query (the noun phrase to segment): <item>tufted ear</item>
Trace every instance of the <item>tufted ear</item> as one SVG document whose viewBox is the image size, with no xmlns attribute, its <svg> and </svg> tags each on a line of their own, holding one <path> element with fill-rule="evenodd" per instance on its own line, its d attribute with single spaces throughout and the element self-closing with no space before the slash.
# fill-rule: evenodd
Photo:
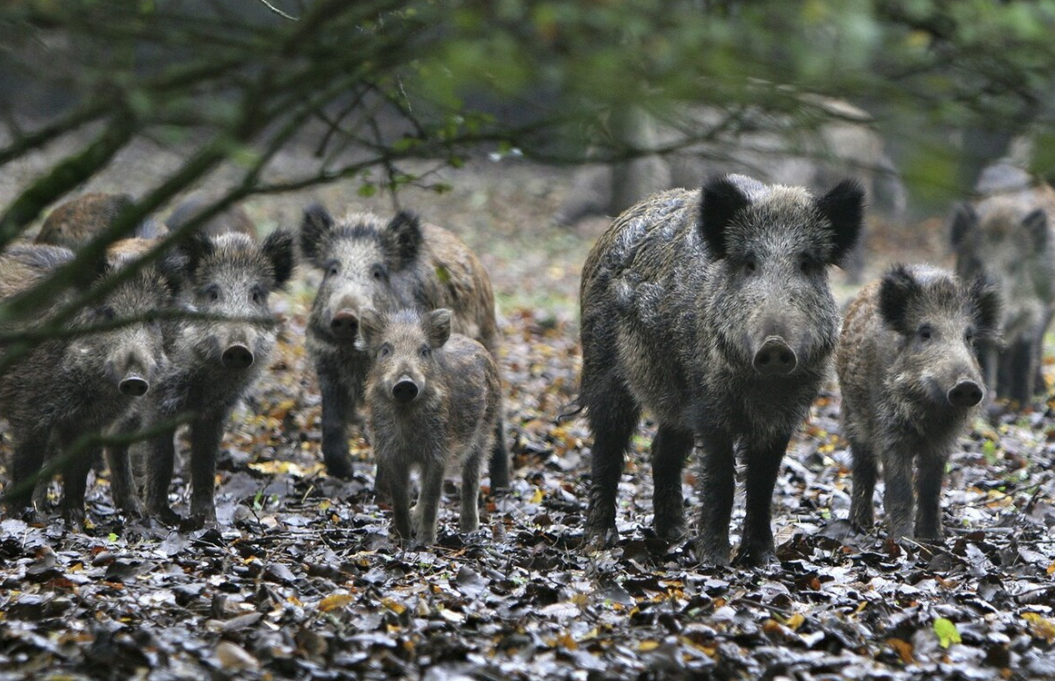
<svg viewBox="0 0 1055 681">
<path fill-rule="evenodd" d="M 392 264 L 394 270 L 399 270 L 408 266 L 418 257 L 423 240 L 419 216 L 408 211 L 400 211 L 393 218 L 382 232 L 382 245 Z"/>
<path fill-rule="evenodd" d="M 445 308 L 441 308 L 432 311 L 425 316 L 423 320 L 423 326 L 431 348 L 440 348 L 449 340 L 451 333 L 452 314 L 451 310 Z"/>
<path fill-rule="evenodd" d="M 305 257 L 317 267 L 323 266 L 319 259 L 321 255 L 322 244 L 327 235 L 331 232 L 335 224 L 333 218 L 321 204 L 314 203 L 305 208 L 300 234 L 300 244 L 301 250 Z"/>
<path fill-rule="evenodd" d="M 276 287 L 281 287 L 291 278 L 296 263 L 293 242 L 293 235 L 289 230 L 279 229 L 274 231 L 266 237 L 261 246 L 261 250 L 265 257 L 271 262 L 274 273 Z"/>
<path fill-rule="evenodd" d="M 726 240 L 726 231 L 737 213 L 750 205 L 750 201 L 728 176 L 714 177 L 703 186 L 700 210 L 700 233 L 711 254 L 717 259 L 722 259 L 727 255 Z"/>
<path fill-rule="evenodd" d="M 977 213 L 973 207 L 968 203 L 960 202 L 954 205 L 950 229 L 950 243 L 953 249 L 957 249 L 969 233 L 977 227 L 979 220 Z"/>
<path fill-rule="evenodd" d="M 369 351 L 375 346 L 383 331 L 387 323 L 386 317 L 376 309 L 367 307 L 361 310 L 359 314 L 359 335 L 355 342 L 355 349 L 361 351 Z"/>
<path fill-rule="evenodd" d="M 999 292 L 991 280 L 983 274 L 979 274 L 972 279 L 968 287 L 968 298 L 971 304 L 978 337 L 985 340 L 992 341 L 999 340 L 1001 335 L 1000 322 L 1002 305 Z"/>
<path fill-rule="evenodd" d="M 186 260 L 186 272 L 188 276 L 192 276 L 198 269 L 203 261 L 215 252 L 215 245 L 211 239 L 203 233 L 196 232 L 187 236 L 185 240 L 179 245 L 179 251 Z"/>
<path fill-rule="evenodd" d="M 1043 251 L 1047 246 L 1049 237 L 1048 232 L 1049 226 L 1046 212 L 1043 209 L 1039 208 L 1032 211 L 1023 218 L 1021 224 L 1026 231 L 1030 238 L 1034 249 L 1038 252 Z"/>
<path fill-rule="evenodd" d="M 830 260 L 830 264 L 839 264 L 852 250 L 860 235 L 864 211 L 864 192 L 857 180 L 847 179 L 839 183 L 816 201 L 816 205 L 819 211 L 828 221 L 831 226 L 834 246 Z"/>
<path fill-rule="evenodd" d="M 911 335 L 914 330 L 907 325 L 907 314 L 913 297 L 919 294 L 922 290 L 920 283 L 916 280 L 906 266 L 898 264 L 891 268 L 882 278 L 879 290 L 879 310 L 882 318 L 888 327 L 903 335 Z"/>
</svg>

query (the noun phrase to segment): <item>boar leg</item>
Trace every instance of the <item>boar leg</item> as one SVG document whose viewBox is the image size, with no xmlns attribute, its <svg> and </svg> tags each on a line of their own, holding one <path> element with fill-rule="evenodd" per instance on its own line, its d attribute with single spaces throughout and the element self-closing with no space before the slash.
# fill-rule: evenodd
<svg viewBox="0 0 1055 681">
<path fill-rule="evenodd" d="M 205 418 L 200 418 L 191 425 L 191 517 L 196 524 L 208 524 L 217 522 L 214 502 L 216 461 L 218 451 L 222 438 L 227 414 L 225 412 Z"/>
<path fill-rule="evenodd" d="M 505 417 L 501 399 L 496 408 L 499 415 L 496 421 L 494 440 L 489 462 L 489 476 L 492 493 L 499 489 L 508 489 L 510 485 L 510 456 L 507 448 L 505 436 Z"/>
<path fill-rule="evenodd" d="M 853 438 L 850 443 L 852 458 L 852 494 L 850 516 L 850 522 L 853 527 L 862 532 L 867 532 L 871 530 L 874 524 L 874 490 L 878 474 L 876 458 L 874 452 L 861 441 Z"/>
<path fill-rule="evenodd" d="M 938 540 L 943 539 L 943 532 L 941 514 L 941 493 L 946 459 L 938 453 L 925 451 L 919 455 L 916 482 L 916 493 L 917 511 L 915 523 L 915 538 Z"/>
<path fill-rule="evenodd" d="M 684 462 L 692 450 L 695 435 L 690 431 L 682 430 L 661 424 L 651 446 L 654 489 L 653 503 L 655 518 L 655 530 L 660 537 L 669 541 L 677 541 L 687 533 L 684 517 L 684 498 L 681 487 Z"/>
<path fill-rule="evenodd" d="M 11 461 L 11 482 L 7 491 L 8 504 L 13 515 L 21 515 L 28 509 L 37 496 L 34 492 L 35 488 L 47 482 L 38 480 L 41 467 L 48 455 L 48 444 L 49 436 L 47 432 L 17 433 L 17 438 Z M 45 509 L 39 507 L 38 512 L 44 513 Z"/>
<path fill-rule="evenodd" d="M 82 527 L 85 519 L 85 512 L 84 508 L 88 474 L 92 468 L 92 464 L 101 454 L 101 447 L 93 446 L 68 458 L 62 465 L 63 485 L 62 510 L 63 516 L 70 527 Z"/>
<path fill-rule="evenodd" d="M 460 530 L 464 533 L 475 532 L 479 527 L 479 519 L 478 502 L 480 465 L 483 452 L 479 447 L 474 446 L 473 450 L 464 463 L 462 469 L 462 478 L 460 518 Z"/>
<path fill-rule="evenodd" d="M 421 489 L 415 510 L 417 535 L 418 540 L 425 544 L 430 545 L 435 544 L 437 533 L 437 520 L 438 508 L 442 492 L 444 473 L 444 463 L 447 459 L 447 451 L 427 455 L 422 471 Z"/>
<path fill-rule="evenodd" d="M 119 445 L 111 445 L 106 448 L 105 454 L 110 473 L 111 495 L 116 506 L 127 515 L 138 517 L 142 515 L 143 510 L 136 491 L 130 460 L 129 447 L 124 444 Z M 137 429 L 140 425 L 133 419 L 118 423 L 111 431 L 117 434 L 127 434 Z"/>
<path fill-rule="evenodd" d="M 594 436 L 591 459 L 591 475 L 590 492 L 584 541 L 589 546 L 613 545 L 618 538 L 615 522 L 618 484 L 623 471 L 624 459 L 631 437 L 640 416 L 640 408 L 624 386 L 614 377 L 607 381 L 607 390 L 599 390 L 592 393 L 604 397 L 595 404 L 586 404 L 586 415 Z"/>
<path fill-rule="evenodd" d="M 746 449 L 747 470 L 746 475 L 746 513 L 741 544 L 735 562 L 744 565 L 763 565 L 776 555 L 771 523 L 771 510 L 773 493 L 780 466 L 791 436 L 777 443 L 756 449 L 752 447 Z"/>
<path fill-rule="evenodd" d="M 1031 402 L 1034 392 L 1034 384 L 1036 368 L 1034 364 L 1036 353 L 1032 339 L 1026 338 L 1017 339 L 1008 349 L 1009 357 L 1009 372 L 1008 397 L 1017 402 L 1020 408 L 1028 407 Z"/>
<path fill-rule="evenodd" d="M 330 370 L 319 366 L 318 373 L 322 405 L 322 449 L 324 462 L 329 475 L 344 479 L 350 479 L 353 474 L 349 453 L 347 426 L 349 415 L 355 402 L 341 382 L 331 377 Z"/>
<path fill-rule="evenodd" d="M 381 463 L 381 456 L 379 458 L 377 479 L 384 481 L 392 503 L 395 533 L 404 540 L 409 540 L 412 536 L 410 513 L 410 504 L 408 492 L 409 484 L 409 468 L 404 466 L 390 468 Z"/>
<path fill-rule="evenodd" d="M 735 455 L 732 441 L 725 435 L 709 434 L 702 437 L 702 466 L 700 478 L 700 497 L 701 501 L 700 534 L 697 545 L 697 557 L 701 562 L 714 565 L 728 565 L 730 556 L 729 528 L 735 491 Z"/>
<path fill-rule="evenodd" d="M 178 525 L 182 519 L 169 506 L 168 493 L 172 478 L 175 456 L 175 428 L 164 432 L 152 440 L 147 458 L 147 473 L 144 491 L 145 503 L 148 514 L 169 525 Z"/>
<path fill-rule="evenodd" d="M 884 500 L 884 508 L 889 529 L 889 538 L 894 541 L 898 541 L 904 537 L 911 537 L 914 523 L 913 458 L 912 450 L 908 447 L 887 446 L 883 454 L 883 475 L 885 483 Z"/>
</svg>

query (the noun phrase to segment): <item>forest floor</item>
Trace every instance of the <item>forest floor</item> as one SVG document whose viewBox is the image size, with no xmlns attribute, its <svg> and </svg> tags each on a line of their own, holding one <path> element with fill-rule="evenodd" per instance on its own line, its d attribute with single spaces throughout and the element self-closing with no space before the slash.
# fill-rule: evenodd
<svg viewBox="0 0 1055 681">
<path fill-rule="evenodd" d="M 839 395 L 834 383 L 825 389 L 790 446 L 778 479 L 773 516 L 779 562 L 757 569 L 699 567 L 688 543 L 667 544 L 650 533 L 652 488 L 648 448 L 654 428 L 643 422 L 620 486 L 617 546 L 596 553 L 579 550 L 587 495 L 590 438 L 582 420 L 556 421 L 575 396 L 579 364 L 577 296 L 582 261 L 607 220 L 597 218 L 565 230 L 548 221 L 566 192 L 570 171 L 479 159 L 444 176 L 454 189 L 444 195 L 408 189 L 399 203 L 456 232 L 480 254 L 494 281 L 500 311 L 508 434 L 514 457 L 512 490 L 499 498 L 486 493 L 481 530 L 469 536 L 457 533 L 453 488 L 444 497 L 438 546 L 406 549 L 389 540 L 390 508 L 374 497 L 374 468 L 366 441 L 353 440 L 356 476 L 347 483 L 327 477 L 320 462 L 320 399 L 302 341 L 315 278 L 304 266 L 294 284 L 273 303 L 282 320 L 281 341 L 268 373 L 232 417 L 217 475 L 218 527 L 185 533 L 118 515 L 110 503 L 106 472 L 89 485 L 87 527 L 36 526 L 11 517 L 0 520 L 0 679 L 459 679 L 1055 679 L 1055 411 L 1050 403 L 992 425 L 979 417 L 952 457 L 942 506 L 949 537 L 942 546 L 888 544 L 882 526 L 864 536 L 849 529 L 849 459 L 838 421 Z M 391 198 L 361 199 L 352 183 L 295 195 L 254 199 L 245 206 L 263 229 L 298 226 L 302 206 L 316 198 L 336 212 L 348 205 L 390 214 Z M 890 260 L 945 262 L 940 218 L 871 236 L 870 274 Z M 172 159 L 146 152 L 122 157 L 87 189 L 137 191 L 144 163 L 163 170 Z M 689 518 L 699 506 L 694 459 L 687 467 L 683 486 Z M 187 476 L 179 463 L 173 489 L 178 510 L 187 510 Z M 733 518 L 735 544 L 744 509 L 740 493 Z M 852 290 L 834 273 L 837 295 L 844 300 Z M 0 185 L 0 199 L 7 202 L 17 182 Z"/>
</svg>

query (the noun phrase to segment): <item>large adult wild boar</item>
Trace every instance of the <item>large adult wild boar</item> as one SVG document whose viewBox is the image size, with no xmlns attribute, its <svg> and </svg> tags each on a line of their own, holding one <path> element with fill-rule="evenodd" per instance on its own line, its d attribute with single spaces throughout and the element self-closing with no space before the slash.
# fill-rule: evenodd
<svg viewBox="0 0 1055 681">
<path fill-rule="evenodd" d="M 844 181 L 819 198 L 800 187 L 766 185 L 746 176 L 730 175 L 712 179 L 700 190 L 674 190 L 654 195 L 621 214 L 593 248 L 584 267 L 581 288 L 581 333 L 583 354 L 580 401 L 593 432 L 592 471 L 586 538 L 592 544 L 615 539 L 616 491 L 629 441 L 643 408 L 649 409 L 660 427 L 652 444 L 655 528 L 660 536 L 674 541 L 686 532 L 681 491 L 683 463 L 697 441 L 702 449 L 700 537 L 696 548 L 701 561 L 726 564 L 730 556 L 729 527 L 735 488 L 735 461 L 738 453 L 747 465 L 747 512 L 737 561 L 748 565 L 764 562 L 775 553 L 770 518 L 771 499 L 780 463 L 794 429 L 803 421 L 824 377 L 836 341 L 838 318 L 826 271 L 852 249 L 861 228 L 863 192 L 854 182 Z"/>
<path fill-rule="evenodd" d="M 307 334 L 307 347 L 315 363 L 322 396 L 322 451 L 329 474 L 350 478 L 352 471 L 349 455 L 347 426 L 363 402 L 363 385 L 371 362 L 361 337 L 360 316 L 366 308 L 384 312 L 406 307 L 428 310 L 448 307 L 452 312 L 452 331 L 479 341 L 497 361 L 498 336 L 492 287 L 487 272 L 471 250 L 449 231 L 420 221 L 416 215 L 402 210 L 388 221 L 369 213 L 351 213 L 338 222 L 320 205 L 306 208 L 301 233 L 301 248 L 306 259 L 324 273 L 313 307 Z M 492 489 L 509 486 L 508 454 L 504 436 L 504 419 L 499 417 L 489 470 Z"/>
</svg>

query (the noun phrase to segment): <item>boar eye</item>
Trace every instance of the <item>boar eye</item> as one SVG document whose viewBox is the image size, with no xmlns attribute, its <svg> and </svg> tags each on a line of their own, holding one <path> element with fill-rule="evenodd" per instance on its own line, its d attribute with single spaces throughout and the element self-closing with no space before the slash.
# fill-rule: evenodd
<svg viewBox="0 0 1055 681">
<path fill-rule="evenodd" d="M 251 290 L 251 294 L 250 292 L 252 302 L 258 304 L 266 299 L 266 292 L 259 286 L 254 286 Z"/>
<path fill-rule="evenodd" d="M 745 258 L 743 264 L 743 268 L 746 274 L 752 274 L 756 272 L 757 268 L 757 260 L 753 254 L 748 254 Z"/>
<path fill-rule="evenodd" d="M 205 288 L 203 292 L 203 296 L 212 302 L 217 302 L 220 298 L 220 287 L 216 284 L 211 284 Z"/>
<path fill-rule="evenodd" d="M 383 281 L 386 275 L 384 269 L 381 265 L 374 265 L 371 269 L 371 274 L 372 278 L 376 281 Z"/>
<path fill-rule="evenodd" d="M 388 357 L 392 352 L 392 348 L 390 344 L 386 343 L 379 348 L 378 355 L 381 357 Z"/>
<path fill-rule="evenodd" d="M 424 345 L 420 348 L 419 355 L 424 359 L 428 359 L 431 353 L 431 349 L 429 345 Z"/>
<path fill-rule="evenodd" d="M 115 310 L 109 305 L 98 308 L 98 314 L 106 321 L 112 321 L 116 316 Z"/>
<path fill-rule="evenodd" d="M 929 324 L 925 324 L 920 326 L 918 330 L 918 334 L 921 340 L 928 341 L 932 339 L 933 333 L 933 329 Z"/>
<path fill-rule="evenodd" d="M 975 329 L 969 327 L 965 332 L 965 341 L 969 344 L 974 344 L 976 333 Z"/>
<path fill-rule="evenodd" d="M 339 264 L 335 261 L 330 261 L 326 267 L 328 276 L 334 276 L 338 274 L 339 270 Z"/>
<path fill-rule="evenodd" d="M 816 261 L 808 255 L 801 255 L 799 262 L 800 271 L 804 274 L 811 274 L 817 270 Z"/>
</svg>

